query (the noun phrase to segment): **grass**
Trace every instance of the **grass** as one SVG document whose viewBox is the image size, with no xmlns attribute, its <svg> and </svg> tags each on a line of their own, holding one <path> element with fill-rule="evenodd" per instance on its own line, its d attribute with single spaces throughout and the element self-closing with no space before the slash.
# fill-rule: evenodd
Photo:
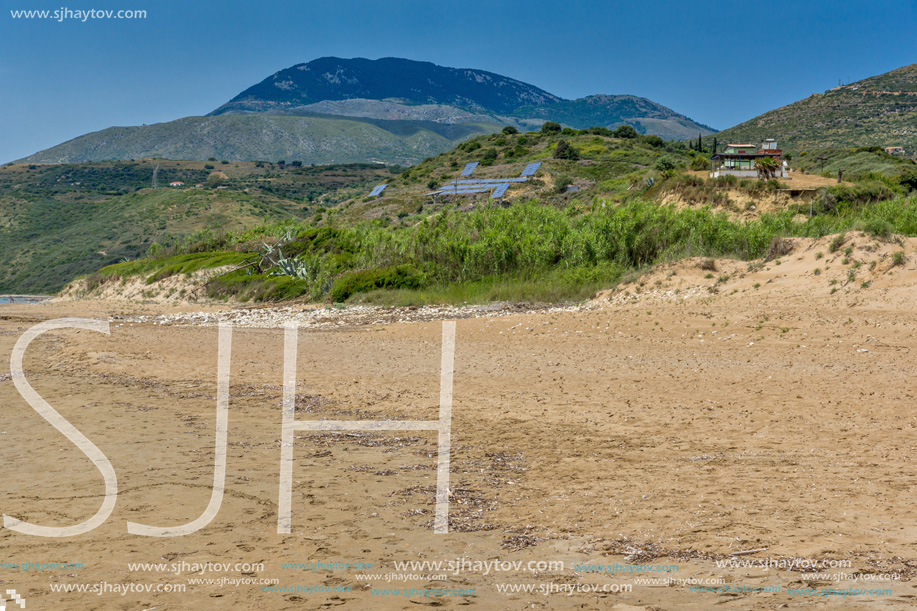
<svg viewBox="0 0 917 611">
<path fill-rule="evenodd" d="M 551 303 L 586 300 L 592 297 L 600 290 L 616 284 L 623 275 L 623 270 L 612 266 L 604 268 L 573 273 L 557 270 L 526 278 L 512 277 L 490 277 L 467 283 L 455 283 L 430 287 L 419 290 L 398 289 L 389 291 L 375 290 L 358 296 L 353 302 L 376 305 L 399 306 L 423 305 L 432 303 L 456 305 L 489 303 L 501 301 Z"/>
<path fill-rule="evenodd" d="M 639 199 L 616 205 L 597 205 L 580 215 L 531 202 L 507 207 L 482 208 L 462 213 L 447 209 L 410 226 L 388 226 L 380 222 L 363 222 L 349 227 L 319 228 L 283 223 L 223 236 L 217 243 L 243 249 L 261 237 L 293 233 L 289 242 L 281 247 L 288 256 L 308 257 L 327 286 L 316 286 L 307 280 L 275 278 L 264 273 L 234 272 L 216 280 L 210 290 L 211 296 L 263 300 L 284 299 L 303 296 L 375 303 L 475 303 L 500 300 L 557 302 L 582 299 L 617 283 L 629 272 L 689 256 L 706 258 L 702 266 L 717 256 L 749 260 L 787 251 L 786 236 L 817 237 L 838 233 L 831 243 L 832 253 L 842 249 L 846 231 L 878 219 L 888 223 L 895 233 L 917 234 L 917 207 L 902 197 L 863 208 L 856 216 L 820 215 L 801 223 L 794 220 L 791 210 L 746 221 L 733 221 L 724 213 L 706 209 L 678 209 Z M 102 271 L 121 275 L 146 274 L 151 280 L 219 265 L 237 264 L 253 256 L 249 252 L 221 251 L 186 254 L 113 266 Z"/>
<path fill-rule="evenodd" d="M 204 252 L 179 255 L 164 259 L 144 259 L 112 265 L 99 270 L 98 274 L 107 275 L 115 275 L 119 277 L 127 277 L 150 274 L 146 280 L 147 284 L 178 274 L 189 274 L 204 269 L 209 269 L 229 265 L 238 265 L 251 259 L 257 255 L 253 253 L 231 252 Z"/>
</svg>

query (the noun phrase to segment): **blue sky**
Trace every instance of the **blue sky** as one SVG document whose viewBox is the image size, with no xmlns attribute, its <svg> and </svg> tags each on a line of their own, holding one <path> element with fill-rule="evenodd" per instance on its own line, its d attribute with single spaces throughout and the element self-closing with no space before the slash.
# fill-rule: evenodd
<svg viewBox="0 0 917 611">
<path fill-rule="evenodd" d="M 597 93 L 642 95 L 721 130 L 763 112 L 835 86 L 917 62 L 917 4 L 913 0 L 833 1 L 814 0 L 731 3 L 707 1 L 489 1 L 449 0 L 202 2 L 163 0 L 0 0 L 0 163 L 15 159 L 80 135 L 114 125 L 150 124 L 209 112 L 244 89 L 282 68 L 324 56 L 377 58 L 391 56 L 430 61 L 446 66 L 479 68 L 523 80 L 569 99 Z M 12 9 L 70 9 L 147 10 L 146 20 L 13 20 Z"/>
</svg>

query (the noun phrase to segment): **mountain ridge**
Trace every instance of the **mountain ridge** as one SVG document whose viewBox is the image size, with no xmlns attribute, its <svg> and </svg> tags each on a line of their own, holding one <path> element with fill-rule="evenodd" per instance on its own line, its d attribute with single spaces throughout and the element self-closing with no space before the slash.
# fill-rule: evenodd
<svg viewBox="0 0 917 611">
<path fill-rule="evenodd" d="M 281 70 L 245 90 L 209 114 L 218 115 L 233 111 L 263 112 L 277 108 L 303 106 L 317 102 L 353 99 L 406 100 L 416 103 L 437 104 L 508 113 L 521 105 L 520 100 L 540 106 L 563 99 L 519 80 L 478 69 L 444 67 L 428 62 L 389 57 L 372 60 L 363 58 L 345 59 L 333 57 L 324 57 Z"/>
<path fill-rule="evenodd" d="M 292 159 L 314 164 L 375 161 L 405 165 L 448 150 L 469 136 L 498 131 L 508 125 L 524 131 L 535 130 L 546 121 L 556 121 L 572 128 L 632 126 L 639 132 L 682 141 L 715 131 L 651 100 L 630 95 L 597 95 L 569 101 L 525 82 L 482 70 L 444 67 L 432 63 L 396 58 L 377 59 L 324 57 L 281 70 L 245 90 L 204 117 L 187 117 L 149 126 L 112 127 L 78 137 L 19 160 L 22 164 L 122 160 L 158 156 L 173 159 L 201 160 L 213 157 L 235 161 Z"/>
</svg>

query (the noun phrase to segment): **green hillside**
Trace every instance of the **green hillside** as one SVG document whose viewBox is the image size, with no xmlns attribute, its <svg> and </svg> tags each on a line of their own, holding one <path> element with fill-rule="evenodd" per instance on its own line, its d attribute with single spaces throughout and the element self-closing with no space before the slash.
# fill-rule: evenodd
<svg viewBox="0 0 917 611">
<path fill-rule="evenodd" d="M 903 146 L 908 155 L 913 156 L 917 150 L 917 63 L 884 74 L 839 87 L 763 114 L 748 121 L 717 134 L 718 142 L 758 142 L 767 137 L 776 138 L 782 148 L 798 151 L 821 148 L 876 146 Z"/>
<path fill-rule="evenodd" d="M 323 164 L 379 162 L 407 165 L 448 149 L 469 136 L 495 131 L 499 126 L 481 124 L 445 125 L 424 121 L 380 121 L 350 117 L 268 115 L 264 114 L 228 115 L 211 117 L 189 117 L 169 122 L 139 127 L 114 127 L 84 135 L 22 159 L 19 163 L 49 163 L 120 160 L 154 157 L 182 160 L 202 160 L 211 157 L 235 161 L 262 159 L 271 161 L 298 160 L 305 164 Z"/>
<path fill-rule="evenodd" d="M 202 231 L 212 235 L 279 220 L 308 218 L 315 210 L 334 203 L 328 192 L 338 193 L 340 197 L 368 190 L 370 186 L 391 176 L 390 169 L 376 165 L 334 166 L 311 168 L 248 163 L 173 162 L 160 160 L 139 162 L 68 164 L 45 166 L 8 165 L 0 168 L 0 292 L 44 293 L 56 291 L 74 277 L 124 259 L 134 259 L 147 253 L 154 242 L 177 242 Z M 185 187 L 150 189 L 155 165 L 159 186 L 178 181 L 185 182 Z M 194 189 L 195 184 L 212 185 Z"/>
<path fill-rule="evenodd" d="M 637 134 L 631 127 L 571 129 L 548 123 L 538 132 L 519 133 L 513 129 L 476 137 L 405 170 L 375 164 L 310 167 L 291 164 L 146 160 L 139 162 L 19 166 L 0 168 L 0 235 L 1 291 L 50 291 L 77 275 L 89 273 L 91 287 L 125 276 L 144 276 L 156 294 L 156 279 L 231 262 L 247 266 L 208 282 L 205 293 L 215 299 L 264 300 L 293 299 L 411 303 L 485 301 L 496 299 L 556 301 L 584 298 L 657 261 L 688 255 L 758 257 L 781 235 L 821 235 L 857 227 L 885 237 L 893 231 L 917 233 L 912 191 L 917 188 L 915 164 L 869 149 L 826 150 L 824 155 L 799 154 L 794 163 L 799 172 L 819 173 L 821 162 L 846 167 L 853 186 L 827 184 L 811 204 L 815 217 L 808 221 L 809 199 L 787 203 L 779 213 L 746 222 L 734 220 L 756 201 L 786 187 L 777 181 L 707 179 L 686 170 L 708 168 L 708 159 L 685 144 Z M 475 179 L 516 178 L 528 162 L 542 164 L 530 181 L 514 183 L 500 200 L 491 200 L 489 192 L 467 196 L 430 195 L 476 160 Z M 182 180 L 183 187 L 151 189 L 153 168 L 158 166 L 159 185 Z M 380 198 L 367 197 L 372 185 L 389 184 Z M 680 201 L 679 208 L 659 204 L 674 197 Z"/>
</svg>

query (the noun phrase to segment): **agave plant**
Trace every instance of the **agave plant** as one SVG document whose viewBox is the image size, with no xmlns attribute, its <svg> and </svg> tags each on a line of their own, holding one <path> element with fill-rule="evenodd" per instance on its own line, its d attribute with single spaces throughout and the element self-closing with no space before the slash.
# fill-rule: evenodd
<svg viewBox="0 0 917 611">
<path fill-rule="evenodd" d="M 270 276 L 287 276 L 306 281 L 310 287 L 310 297 L 314 299 L 323 295 L 330 289 L 332 282 L 331 274 L 326 268 L 324 259 L 318 254 L 305 255 L 292 258 L 286 258 L 278 247 L 275 261 Z"/>
</svg>

